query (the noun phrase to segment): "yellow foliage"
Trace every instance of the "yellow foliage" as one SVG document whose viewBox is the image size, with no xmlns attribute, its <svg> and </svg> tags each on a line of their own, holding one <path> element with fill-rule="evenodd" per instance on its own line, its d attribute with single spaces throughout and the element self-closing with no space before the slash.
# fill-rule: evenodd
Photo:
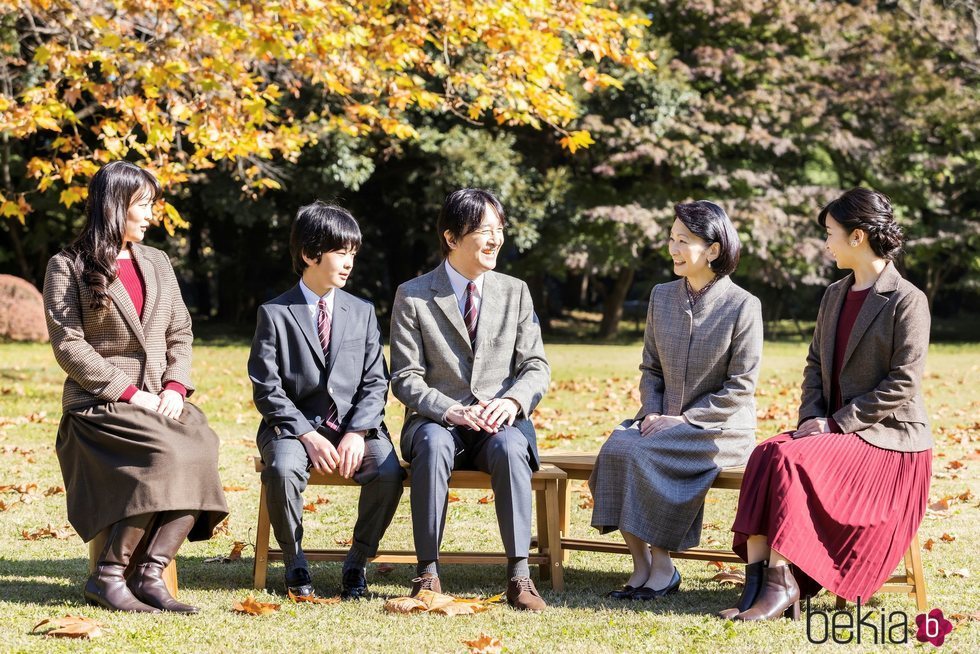
<svg viewBox="0 0 980 654">
<path fill-rule="evenodd" d="M 312 0 L 304 2 L 243 3 L 220 0 L 25 0 L 17 4 L 32 20 L 17 22 L 22 42 L 32 49 L 32 63 L 7 64 L 13 90 L 0 92 L 0 131 L 22 140 L 41 129 L 63 135 L 36 153 L 27 170 L 39 191 L 62 184 L 61 202 L 69 207 L 83 199 L 78 187 L 100 164 L 125 156 L 157 172 L 164 184 L 177 184 L 217 164 L 244 161 L 242 181 L 249 189 L 277 188 L 279 184 L 252 163 L 259 160 L 294 159 L 328 129 L 359 137 L 375 132 L 400 140 L 419 136 L 410 121 L 418 111 L 453 112 L 477 120 L 552 129 L 562 135 L 561 144 L 572 152 L 593 143 L 587 132 L 567 132 L 580 110 L 569 82 L 580 78 L 586 91 L 621 85 L 614 77 L 596 72 L 596 61 L 609 60 L 639 71 L 653 66 L 647 54 L 637 49 L 648 19 L 588 0 L 539 0 L 522 4 L 504 0 L 363 0 Z M 163 221 L 169 232 L 187 224 L 172 208 L 164 210 Z M 316 99 L 294 114 L 285 100 L 303 97 Z"/>
</svg>

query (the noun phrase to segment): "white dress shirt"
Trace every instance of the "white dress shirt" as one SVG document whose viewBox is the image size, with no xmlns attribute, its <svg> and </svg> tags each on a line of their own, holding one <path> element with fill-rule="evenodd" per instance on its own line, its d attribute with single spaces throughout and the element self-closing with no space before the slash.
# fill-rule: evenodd
<svg viewBox="0 0 980 654">
<path fill-rule="evenodd" d="M 458 272 L 452 267 L 447 259 L 445 262 L 445 267 L 457 301 L 461 314 L 465 317 L 466 289 L 470 280 Z M 484 275 L 482 274 L 472 281 L 476 284 L 476 290 L 473 299 L 478 316 L 482 302 L 482 291 Z"/>
</svg>

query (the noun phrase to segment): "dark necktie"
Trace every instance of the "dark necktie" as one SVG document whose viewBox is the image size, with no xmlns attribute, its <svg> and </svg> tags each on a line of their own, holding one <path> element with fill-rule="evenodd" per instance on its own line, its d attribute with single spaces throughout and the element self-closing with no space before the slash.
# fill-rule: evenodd
<svg viewBox="0 0 980 654">
<path fill-rule="evenodd" d="M 329 348 L 331 332 L 331 317 L 326 298 L 321 297 L 318 303 L 317 322 L 317 329 L 320 343 L 324 353 L 326 362 L 329 368 Z M 335 431 L 339 431 L 338 414 L 335 404 L 332 399 L 328 399 L 328 405 L 326 409 L 326 417 L 324 423 L 329 427 Z"/>
<path fill-rule="evenodd" d="M 464 322 L 466 326 L 471 344 L 474 351 L 476 342 L 477 327 L 479 316 L 479 311 L 476 300 L 476 286 L 474 282 L 470 281 L 467 285 L 464 309 Z"/>
</svg>

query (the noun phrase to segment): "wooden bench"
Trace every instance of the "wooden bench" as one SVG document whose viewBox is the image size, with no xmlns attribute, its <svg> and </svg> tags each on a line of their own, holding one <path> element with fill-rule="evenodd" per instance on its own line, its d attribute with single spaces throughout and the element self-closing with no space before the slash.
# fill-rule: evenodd
<svg viewBox="0 0 980 654">
<path fill-rule="evenodd" d="M 566 473 L 567 479 L 559 481 L 560 497 L 561 546 L 566 558 L 571 550 L 626 554 L 630 553 L 625 543 L 607 540 L 569 538 L 570 523 L 571 480 L 589 480 L 593 469 L 597 453 L 581 452 L 546 452 L 541 457 L 542 462 L 558 467 Z M 904 564 L 904 574 L 895 574 L 888 579 L 879 592 L 894 593 L 906 593 L 916 601 L 917 610 L 927 610 L 926 589 L 918 537 L 915 535 L 905 555 Z M 700 548 L 694 548 L 678 552 L 670 552 L 673 558 L 730 563 L 743 563 L 742 559 L 731 550 Z M 711 488 L 740 491 L 744 467 L 722 469 Z M 836 603 L 838 608 L 844 608 L 845 600 L 838 597 Z"/>
<path fill-rule="evenodd" d="M 560 484 L 567 484 L 566 474 L 556 466 L 544 465 L 532 475 L 531 485 L 535 498 L 539 535 L 535 540 L 538 551 L 529 555 L 528 564 L 539 566 L 539 574 L 543 581 L 550 579 L 553 591 L 564 591 L 562 543 L 560 535 Z M 266 488 L 264 482 L 261 486 L 253 574 L 253 588 L 264 589 L 266 585 L 268 561 L 282 561 L 282 552 L 278 549 L 270 549 L 270 523 L 266 500 Z M 508 558 L 504 553 L 465 551 L 440 553 L 440 562 L 454 564 L 506 564 Z M 477 471 L 460 470 L 452 473 L 450 489 L 490 489 L 490 475 Z M 412 550 L 381 550 L 371 560 L 378 563 L 416 563 L 416 553 Z M 345 486 L 357 486 L 356 482 L 336 474 L 322 474 L 312 470 L 308 485 Z M 347 554 L 347 549 L 306 549 L 306 559 L 313 561 L 343 561 Z M 256 473 L 265 469 L 260 457 L 254 457 Z M 402 463 L 406 470 L 405 487 L 411 484 L 408 464 Z"/>
<path fill-rule="evenodd" d="M 95 573 L 98 559 L 104 546 L 107 532 L 103 531 L 98 534 L 93 540 L 89 541 L 89 574 Z M 178 588 L 176 560 L 174 558 L 164 570 L 162 574 L 162 578 L 172 597 L 177 598 Z M 145 542 L 144 540 L 130 558 L 131 562 L 124 574 L 128 578 L 136 562 L 141 559 L 145 550 Z"/>
</svg>

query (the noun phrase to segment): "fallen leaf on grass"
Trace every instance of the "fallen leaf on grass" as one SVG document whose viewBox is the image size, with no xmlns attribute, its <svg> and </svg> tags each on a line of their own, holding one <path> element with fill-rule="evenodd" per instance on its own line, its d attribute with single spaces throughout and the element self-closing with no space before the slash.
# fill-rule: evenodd
<svg viewBox="0 0 980 654">
<path fill-rule="evenodd" d="M 249 596 L 242 602 L 236 602 L 231 609 L 235 612 L 258 616 L 267 614 L 279 610 L 282 605 L 272 603 L 258 602 L 253 596 Z"/>
<path fill-rule="evenodd" d="M 591 495 L 587 497 L 583 497 L 583 500 L 579 504 L 579 508 L 584 509 L 588 509 L 593 508 L 595 503 L 594 499 Z"/>
<path fill-rule="evenodd" d="M 967 502 L 973 498 L 973 494 L 969 488 L 966 491 L 958 496 L 959 501 Z"/>
<path fill-rule="evenodd" d="M 331 605 L 340 603 L 341 599 L 339 596 L 327 598 L 323 598 L 312 596 L 297 596 L 292 591 L 288 591 L 288 598 L 295 603 L 309 603 Z"/>
<path fill-rule="evenodd" d="M 243 491 L 247 490 L 247 487 L 239 485 L 225 485 L 222 489 L 226 492 L 236 492 Z"/>
<path fill-rule="evenodd" d="M 456 493 L 451 491 L 448 495 L 448 503 L 461 502 L 462 498 Z"/>
<path fill-rule="evenodd" d="M 717 568 L 719 570 L 724 570 L 725 568 L 725 564 L 720 561 L 710 561 L 705 565 L 713 566 Z"/>
<path fill-rule="evenodd" d="M 946 466 L 946 468 L 952 470 L 956 470 L 960 469 L 964 467 L 963 462 L 958 460 L 954 460 L 949 462 Z"/>
<path fill-rule="evenodd" d="M 314 513 L 318 511 L 316 504 L 313 502 L 311 502 L 303 506 L 303 511 Z"/>
<path fill-rule="evenodd" d="M 52 486 L 44 491 L 43 495 L 47 497 L 59 494 L 65 494 L 65 488 L 60 486 Z"/>
<path fill-rule="evenodd" d="M 242 552 L 247 545 L 245 542 L 239 541 L 235 541 L 231 550 L 227 556 L 220 556 L 209 558 L 204 560 L 204 563 L 212 563 L 216 562 L 225 563 L 229 563 L 240 560 Z"/>
<path fill-rule="evenodd" d="M 934 539 L 930 538 L 923 544 L 923 548 L 927 550 L 928 551 L 932 551 L 933 548 L 936 542 Z"/>
<path fill-rule="evenodd" d="M 47 538 L 66 539 L 73 537 L 75 533 L 69 525 L 65 525 L 61 527 L 53 527 L 50 523 L 44 527 L 41 527 L 31 532 L 26 529 L 22 530 L 21 535 L 24 540 L 34 541 Z"/>
<path fill-rule="evenodd" d="M 959 577 L 966 578 L 970 577 L 970 571 L 966 568 L 962 568 L 948 571 L 942 568 L 939 568 L 939 572 L 944 578 L 953 577 Z"/>
<path fill-rule="evenodd" d="M 213 535 L 220 535 L 218 534 L 230 535 L 229 518 L 226 517 L 214 530 Z"/>
<path fill-rule="evenodd" d="M 745 585 L 745 576 L 743 571 L 739 569 L 730 569 L 719 573 L 718 573 L 712 577 L 712 580 L 724 584 L 731 584 L 736 586 Z"/>
<path fill-rule="evenodd" d="M 334 541 L 337 545 L 344 546 L 351 546 L 353 541 L 352 542 L 352 538 L 348 538 L 344 539 L 335 539 L 335 541 Z"/>
<path fill-rule="evenodd" d="M 470 654 L 501 654 L 503 646 L 501 642 L 498 638 L 482 633 L 477 639 L 470 641 L 460 641 L 468 646 Z"/>
<path fill-rule="evenodd" d="M 479 499 L 478 502 L 480 504 L 488 504 L 494 502 L 495 497 L 493 492 L 490 492 L 489 494 Z"/>
<path fill-rule="evenodd" d="M 82 616 L 74 616 L 69 614 L 61 618 L 43 620 L 32 628 L 31 633 L 37 633 L 39 628 L 46 626 L 49 627 L 42 632 L 46 637 L 77 638 L 89 639 L 98 637 L 103 635 L 102 628 L 105 624 Z"/>
<path fill-rule="evenodd" d="M 7 510 L 13 505 L 9 505 L 4 502 L 4 501 L 0 500 L 0 512 L 2 512 Z"/>
<path fill-rule="evenodd" d="M 326 497 L 320 496 L 318 495 L 316 499 L 315 499 L 313 503 L 317 505 L 325 505 L 330 503 L 330 499 Z"/>
<path fill-rule="evenodd" d="M 947 496 L 928 506 L 930 510 L 939 512 L 942 511 L 947 511 L 949 508 L 949 500 L 953 496 Z"/>
<path fill-rule="evenodd" d="M 389 564 L 380 564 L 375 567 L 374 574 L 377 575 L 386 575 L 390 573 L 394 570 L 394 566 Z"/>
<path fill-rule="evenodd" d="M 489 609 L 490 605 L 499 601 L 500 596 L 496 596 L 486 599 L 464 599 L 427 590 L 421 590 L 415 598 L 409 597 L 400 597 L 389 600 L 385 603 L 384 608 L 387 612 L 401 614 L 424 613 L 433 613 L 450 616 L 479 613 Z"/>
<path fill-rule="evenodd" d="M 36 483 L 24 483 L 26 484 L 14 485 L 4 485 L 0 486 L 0 492 L 14 491 L 22 495 L 28 494 L 37 489 L 38 487 Z"/>
<path fill-rule="evenodd" d="M 953 628 L 954 630 L 967 623 L 980 621 L 980 611 L 967 614 L 959 613 L 955 613 L 949 616 L 949 620 L 953 623 Z"/>
<path fill-rule="evenodd" d="M 951 543 L 955 541 L 956 537 L 951 535 L 947 533 L 945 533 L 941 536 L 941 540 L 944 542 Z"/>
</svg>

